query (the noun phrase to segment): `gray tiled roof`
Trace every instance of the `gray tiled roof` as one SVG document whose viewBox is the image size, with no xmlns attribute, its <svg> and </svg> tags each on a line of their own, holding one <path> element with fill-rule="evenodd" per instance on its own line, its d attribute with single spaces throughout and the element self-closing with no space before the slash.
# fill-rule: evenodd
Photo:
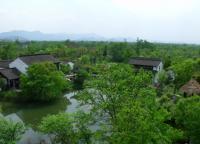
<svg viewBox="0 0 200 144">
<path fill-rule="evenodd" d="M 17 69 L 13 68 L 12 69 L 10 68 L 6 69 L 0 69 L 0 75 L 1 75 L 6 78 L 10 80 L 13 79 L 19 79 L 20 73 Z"/>
<path fill-rule="evenodd" d="M 9 64 L 13 61 L 11 60 L 0 60 L 0 68 L 9 68 Z"/>
<path fill-rule="evenodd" d="M 161 59 L 155 58 L 149 58 L 139 57 L 135 57 L 137 58 L 133 58 L 129 60 L 129 64 L 137 65 L 146 66 L 157 66 L 162 62 Z"/>
<path fill-rule="evenodd" d="M 19 57 L 22 61 L 28 65 L 35 63 L 44 62 L 51 62 L 55 63 L 59 62 L 56 58 L 51 55 L 45 54 L 38 54 L 36 55 L 28 55 Z"/>
</svg>

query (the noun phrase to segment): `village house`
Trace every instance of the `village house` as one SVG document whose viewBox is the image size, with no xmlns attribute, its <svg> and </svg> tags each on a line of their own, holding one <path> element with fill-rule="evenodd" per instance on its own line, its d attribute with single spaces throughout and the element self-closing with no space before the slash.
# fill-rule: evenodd
<svg viewBox="0 0 200 144">
<path fill-rule="evenodd" d="M 187 96 L 200 95 L 200 85 L 196 80 L 192 79 L 191 80 L 180 88 L 180 92 L 183 94 L 185 95 L 183 96 Z"/>
<path fill-rule="evenodd" d="M 36 55 L 28 55 L 19 57 L 14 60 L 2 61 L 0 61 L 0 76 L 4 78 L 6 82 L 7 88 L 18 88 L 19 86 L 19 80 L 20 74 L 25 74 L 27 70 L 27 68 L 31 65 L 35 63 L 47 62 L 51 62 L 55 64 L 59 70 L 60 66 L 60 63 L 56 58 L 51 55 L 45 54 L 38 54 Z"/>
<path fill-rule="evenodd" d="M 156 58 L 152 58 L 138 57 L 134 57 L 136 58 L 132 58 L 129 60 L 129 64 L 133 65 L 134 68 L 138 70 L 139 69 L 149 70 L 156 73 L 163 70 L 163 63 L 161 59 Z"/>
</svg>

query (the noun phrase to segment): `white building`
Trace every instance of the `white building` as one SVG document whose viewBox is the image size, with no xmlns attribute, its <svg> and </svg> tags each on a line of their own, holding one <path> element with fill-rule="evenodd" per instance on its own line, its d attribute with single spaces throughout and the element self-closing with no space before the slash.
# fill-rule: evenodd
<svg viewBox="0 0 200 144">
<path fill-rule="evenodd" d="M 54 62 L 52 63 L 56 64 L 57 68 L 59 68 L 59 61 L 57 59 L 50 55 L 44 54 L 39 54 L 35 55 L 28 55 L 20 57 L 19 57 L 13 61 L 9 64 L 9 68 L 15 68 L 22 73 L 26 73 L 26 71 L 29 66 L 30 65 L 35 63 L 46 62 Z"/>
<path fill-rule="evenodd" d="M 15 88 L 19 86 L 19 78 L 21 73 L 25 74 L 27 70 L 27 68 L 31 65 L 35 63 L 47 62 L 51 62 L 55 64 L 59 70 L 60 66 L 60 62 L 55 58 L 51 55 L 45 54 L 38 54 L 36 55 L 28 55 L 19 57 L 12 61 L 0 61 L 0 76 L 4 78 L 7 82 L 7 87 L 10 88 L 15 87 Z"/>
</svg>

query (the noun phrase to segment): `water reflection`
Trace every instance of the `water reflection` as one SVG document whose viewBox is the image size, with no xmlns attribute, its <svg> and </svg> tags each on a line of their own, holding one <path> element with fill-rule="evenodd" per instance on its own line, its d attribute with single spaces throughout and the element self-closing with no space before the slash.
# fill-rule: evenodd
<svg viewBox="0 0 200 144">
<path fill-rule="evenodd" d="M 9 103 L 1 103 L 2 107 L 2 111 L 3 115 L 8 115 L 12 113 L 14 113 L 18 115 L 23 121 L 26 125 L 29 125 L 34 127 L 32 128 L 36 128 L 36 127 L 43 117 L 44 117 L 51 114 L 57 114 L 57 113 L 66 111 L 67 106 L 69 103 L 69 101 L 64 97 L 58 100 L 53 103 L 42 105 L 36 104 L 20 105 Z"/>
<path fill-rule="evenodd" d="M 9 103 L 1 103 L 4 116 L 6 115 L 10 118 L 14 120 L 15 119 L 21 119 L 25 124 L 30 126 L 31 128 L 28 129 L 22 137 L 22 139 L 16 144 L 40 144 L 42 141 L 46 144 L 51 144 L 49 137 L 38 132 L 37 131 L 37 126 L 43 117 L 44 117 L 51 114 L 56 114 L 60 112 L 64 112 L 71 113 L 78 112 L 76 111 L 81 110 L 85 112 L 90 112 L 91 106 L 89 105 L 81 105 L 81 103 L 73 97 L 78 93 L 76 92 L 72 92 L 67 94 L 62 98 L 60 99 L 54 103 L 44 105 L 40 105 L 32 104 L 24 106 L 25 105 L 16 105 Z M 105 121 L 98 120 L 95 124 L 89 126 L 89 127 L 93 132 L 99 129 L 101 124 L 101 123 L 105 123 Z"/>
</svg>

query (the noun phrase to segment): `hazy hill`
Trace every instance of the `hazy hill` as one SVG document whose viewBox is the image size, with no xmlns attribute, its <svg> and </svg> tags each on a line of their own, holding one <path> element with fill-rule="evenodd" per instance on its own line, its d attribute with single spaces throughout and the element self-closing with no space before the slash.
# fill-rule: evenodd
<svg viewBox="0 0 200 144">
<path fill-rule="evenodd" d="M 126 40 L 129 41 L 133 41 L 135 40 L 131 38 L 125 39 L 127 38 L 118 37 L 120 38 L 107 38 L 94 34 L 63 34 L 65 33 L 51 34 L 43 33 L 39 31 L 31 31 L 33 32 L 27 31 L 9 31 L 11 32 L 6 32 L 0 33 L 0 40 L 15 40 L 28 41 L 32 40 L 37 41 L 61 41 L 69 39 L 69 40 L 80 41 L 122 41 Z"/>
</svg>

